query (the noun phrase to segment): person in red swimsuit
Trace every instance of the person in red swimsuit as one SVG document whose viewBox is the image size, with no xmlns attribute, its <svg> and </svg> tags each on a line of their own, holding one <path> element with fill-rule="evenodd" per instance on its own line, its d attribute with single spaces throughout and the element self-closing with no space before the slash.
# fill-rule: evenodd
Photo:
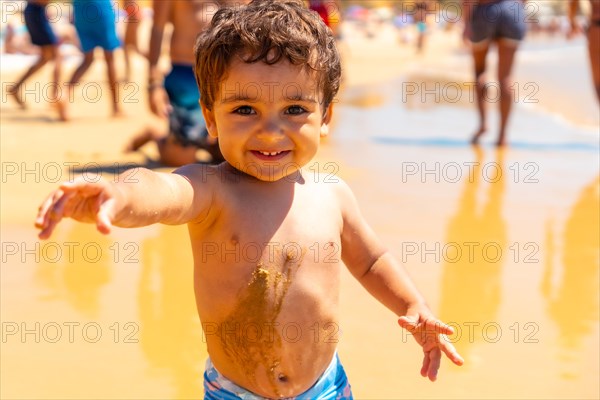
<svg viewBox="0 0 600 400">
<path fill-rule="evenodd" d="M 339 39 L 339 26 L 341 21 L 342 11 L 341 4 L 341 0 L 308 0 L 308 7 L 312 10 L 318 13 L 324 22 L 333 32 L 335 37 Z"/>
</svg>

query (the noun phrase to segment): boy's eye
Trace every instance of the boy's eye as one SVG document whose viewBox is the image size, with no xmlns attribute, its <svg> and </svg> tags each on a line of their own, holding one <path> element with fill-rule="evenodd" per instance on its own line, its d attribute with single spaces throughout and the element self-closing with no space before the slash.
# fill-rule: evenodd
<svg viewBox="0 0 600 400">
<path fill-rule="evenodd" d="M 254 113 L 254 110 L 249 106 L 240 106 L 234 110 L 234 114 L 235 113 L 242 115 L 250 115 Z"/>
<path fill-rule="evenodd" d="M 288 108 L 286 112 L 288 114 L 295 115 L 299 115 L 307 111 L 302 107 L 298 105 L 293 105 Z"/>
</svg>

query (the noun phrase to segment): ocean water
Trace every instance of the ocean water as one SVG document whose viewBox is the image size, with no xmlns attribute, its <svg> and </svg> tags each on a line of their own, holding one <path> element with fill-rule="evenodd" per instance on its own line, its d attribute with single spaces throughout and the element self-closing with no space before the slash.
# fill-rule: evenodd
<svg viewBox="0 0 600 400">
<path fill-rule="evenodd" d="M 464 100 L 453 102 L 435 99 L 435 91 L 412 100 L 405 90 L 426 83 L 428 89 L 435 88 L 436 77 L 449 88 L 456 86 L 445 67 L 419 65 L 395 82 L 349 90 L 341 95 L 334 132 L 328 141 L 323 164 L 329 160 L 354 190 L 364 214 L 388 247 L 406 266 L 438 316 L 458 330 L 451 339 L 467 361 L 461 369 L 443 363 L 445 378 L 431 387 L 419 380 L 417 360 L 405 361 L 413 355 L 392 332 L 371 328 L 392 317 L 365 298 L 370 308 L 343 307 L 346 322 L 353 330 L 344 337 L 350 342 L 364 340 L 371 345 L 364 351 L 342 343 L 341 348 L 358 397 L 394 398 L 398 396 L 440 398 L 598 398 L 600 391 L 598 384 L 599 357 L 600 183 L 599 107 L 590 86 L 584 42 L 574 43 L 525 43 L 516 63 L 515 82 L 536 85 L 535 102 L 516 101 L 510 120 L 507 148 L 499 149 L 494 146 L 498 117 L 496 104 L 490 104 L 490 132 L 482 139 L 481 146 L 474 147 L 468 142 L 477 125 L 475 103 Z M 452 76 L 465 75 L 455 68 L 468 67 L 469 57 L 459 53 L 451 60 Z M 349 283 L 352 300 L 361 296 L 362 289 Z M 363 324 L 351 323 L 357 317 Z"/>
</svg>

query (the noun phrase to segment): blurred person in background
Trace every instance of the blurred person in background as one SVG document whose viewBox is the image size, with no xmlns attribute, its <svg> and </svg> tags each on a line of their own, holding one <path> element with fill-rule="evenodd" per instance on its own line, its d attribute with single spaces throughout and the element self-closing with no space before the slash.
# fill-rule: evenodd
<svg viewBox="0 0 600 400">
<path fill-rule="evenodd" d="M 589 56 L 590 60 L 592 75 L 597 98 L 600 102 L 600 0 L 589 0 L 591 7 L 591 12 L 587 34 Z M 582 32 L 582 28 L 577 24 L 576 17 L 579 6 L 579 0 L 569 0 L 568 14 L 570 25 L 570 30 L 567 36 L 570 38 Z"/>
<path fill-rule="evenodd" d="M 416 41 L 417 52 L 420 53 L 423 51 L 425 36 L 427 33 L 427 17 L 428 5 L 427 1 L 418 1 L 415 3 L 414 22 L 416 23 L 417 33 L 417 43 Z"/>
<path fill-rule="evenodd" d="M 308 0 L 308 7 L 319 14 L 324 23 L 331 29 L 336 39 L 340 39 L 341 36 L 340 27 L 342 16 L 342 7 L 341 0 Z"/>
<path fill-rule="evenodd" d="M 21 12 L 18 13 L 0 22 L 3 24 L 0 33 L 0 37 L 2 37 L 2 52 L 8 54 L 34 54 L 36 55 L 40 53 L 40 48 L 31 43 L 31 39 L 26 27 L 22 22 L 25 19 Z"/>
<path fill-rule="evenodd" d="M 141 8 L 141 2 L 136 0 L 124 0 L 122 7 L 125 13 L 125 29 L 123 42 L 123 46 L 125 61 L 126 72 L 125 73 L 125 81 L 129 83 L 131 76 L 131 57 L 132 53 L 136 53 L 146 57 L 148 57 L 140 51 L 138 43 L 138 30 L 143 18 L 143 11 Z"/>
<path fill-rule="evenodd" d="M 500 146 L 506 145 L 506 130 L 513 100 L 513 95 L 511 89 L 512 82 L 510 76 L 516 51 L 526 32 L 524 5 L 526 0 L 463 0 L 463 15 L 465 27 L 463 37 L 471 42 L 472 55 L 474 67 L 477 107 L 479 115 L 479 126 L 471 141 L 473 144 L 477 144 L 480 138 L 487 130 L 487 122 L 486 101 L 487 97 L 486 56 L 492 43 L 496 43 L 498 54 L 498 66 L 497 70 L 500 93 L 500 118 L 498 138 L 496 144 Z"/>
<path fill-rule="evenodd" d="M 73 0 L 74 23 L 84 57 L 81 63 L 75 71 L 68 82 L 71 99 L 75 87 L 94 62 L 94 51 L 97 46 L 103 48 L 112 102 L 112 110 L 113 116 L 121 116 L 122 112 L 119 103 L 117 82 L 114 55 L 114 50 L 121 46 L 116 31 L 116 19 L 113 4 L 110 0 Z"/>
<path fill-rule="evenodd" d="M 193 51 L 197 35 L 208 25 L 217 7 L 225 5 L 240 6 L 249 1 L 235 1 L 195 0 L 191 1 L 153 1 L 153 22 L 150 35 L 149 54 L 148 92 L 150 108 L 153 114 L 168 121 L 168 128 L 152 126 L 146 128 L 132 139 L 125 151 L 136 151 L 149 142 L 154 142 L 158 150 L 160 163 L 167 166 L 176 167 L 197 162 L 197 151 L 201 149 L 208 152 L 214 164 L 224 160 L 216 140 L 208 136 L 199 102 L 200 96 L 193 70 L 194 58 Z M 171 24 L 173 28 L 171 35 L 169 53 L 171 67 L 166 76 L 159 66 L 159 60 L 162 53 L 163 37 L 167 24 Z"/>
<path fill-rule="evenodd" d="M 41 49 L 37 60 L 21 77 L 15 84 L 8 89 L 8 93 L 12 96 L 22 109 L 26 108 L 25 102 L 21 96 L 21 89 L 23 84 L 34 74 L 49 62 L 54 61 L 54 69 L 51 83 L 52 87 L 52 96 L 49 100 L 55 107 L 62 122 L 68 119 L 66 114 L 65 103 L 61 98 L 59 90 L 61 71 L 61 56 L 59 50 L 60 43 L 51 26 L 46 14 L 46 6 L 49 0 L 29 0 L 23 13 L 25 24 L 31 38 L 31 43 Z"/>
</svg>

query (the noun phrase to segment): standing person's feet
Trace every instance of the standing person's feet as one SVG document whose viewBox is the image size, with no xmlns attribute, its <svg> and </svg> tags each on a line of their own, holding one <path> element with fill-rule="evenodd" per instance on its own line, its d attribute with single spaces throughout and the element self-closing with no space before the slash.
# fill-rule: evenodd
<svg viewBox="0 0 600 400">
<path fill-rule="evenodd" d="M 501 132 L 499 135 L 498 139 L 496 143 L 496 144 L 498 147 L 502 147 L 506 145 L 506 137 L 505 132 Z"/>
<path fill-rule="evenodd" d="M 55 107 L 58 113 L 60 121 L 65 122 L 69 120 L 67 109 L 65 102 L 61 100 L 60 100 L 55 103 L 54 107 Z"/>
<path fill-rule="evenodd" d="M 479 141 L 480 137 L 486 133 L 486 129 L 485 127 L 481 127 L 473 136 L 471 140 L 471 144 L 476 145 L 480 142 Z"/>
<path fill-rule="evenodd" d="M 17 103 L 21 109 L 26 109 L 27 107 L 25 103 L 21 97 L 20 96 L 19 89 L 20 88 L 15 85 L 14 85 L 9 88 L 8 87 L 7 93 L 12 96 Z"/>
</svg>

